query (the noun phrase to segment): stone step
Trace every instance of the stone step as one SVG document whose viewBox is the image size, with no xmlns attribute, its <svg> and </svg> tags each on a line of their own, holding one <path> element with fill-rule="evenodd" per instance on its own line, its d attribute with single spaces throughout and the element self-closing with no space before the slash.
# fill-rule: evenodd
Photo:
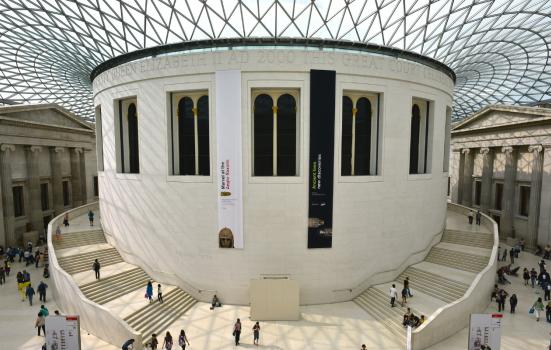
<svg viewBox="0 0 551 350">
<path fill-rule="evenodd" d="M 138 289 L 143 288 L 145 291 L 145 287 L 150 278 L 144 271 L 138 268 L 115 275 L 111 276 L 105 279 L 101 279 L 91 283 L 81 286 L 81 289 L 87 298 L 99 304 L 103 304 L 116 299 Z"/>
<path fill-rule="evenodd" d="M 58 258 L 58 262 L 61 268 L 70 274 L 87 271 L 92 271 L 94 260 L 98 259 L 101 266 L 105 266 L 123 262 L 123 259 L 115 248 L 109 248 L 86 253 L 79 254 Z"/>
<path fill-rule="evenodd" d="M 398 281 L 403 281 L 406 276 L 410 277 L 410 288 L 416 291 L 420 291 L 428 295 L 445 302 L 450 303 L 462 297 L 469 286 L 464 284 L 458 286 L 455 281 L 430 273 L 426 272 L 410 267 L 398 277 Z"/>
<path fill-rule="evenodd" d="M 426 261 L 467 271 L 475 272 L 479 272 L 487 266 L 489 259 L 488 257 L 451 250 L 437 247 L 433 247 L 429 253 L 425 260 Z"/>
<path fill-rule="evenodd" d="M 455 244 L 459 244 L 490 249 L 493 247 L 494 240 L 493 235 L 484 233 L 477 233 L 461 231 L 447 230 L 443 233 L 442 242 L 446 242 Z"/>
</svg>

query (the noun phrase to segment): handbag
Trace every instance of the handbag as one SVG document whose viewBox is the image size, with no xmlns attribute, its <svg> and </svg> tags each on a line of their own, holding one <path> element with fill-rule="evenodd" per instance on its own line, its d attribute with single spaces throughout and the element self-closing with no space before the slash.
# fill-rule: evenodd
<svg viewBox="0 0 551 350">
<path fill-rule="evenodd" d="M 529 314 L 533 314 L 535 312 L 535 308 L 533 307 L 529 309 Z"/>
<path fill-rule="evenodd" d="M 232 334 L 234 337 L 236 335 L 236 331 L 234 330 Z"/>
</svg>

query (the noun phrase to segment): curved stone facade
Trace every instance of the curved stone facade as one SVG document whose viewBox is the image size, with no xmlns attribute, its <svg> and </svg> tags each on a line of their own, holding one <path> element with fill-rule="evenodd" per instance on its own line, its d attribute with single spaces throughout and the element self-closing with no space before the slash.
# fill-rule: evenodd
<svg viewBox="0 0 551 350">
<path fill-rule="evenodd" d="M 105 71 L 94 79 L 94 102 L 101 110 L 100 122 L 103 147 L 99 178 L 102 225 L 123 255 L 152 271 L 174 274 L 199 290 L 215 291 L 225 303 L 247 304 L 250 280 L 272 275 L 289 277 L 299 282 L 301 305 L 349 300 L 355 296 L 353 290 L 373 274 L 395 269 L 412 255 L 425 249 L 445 225 L 447 187 L 446 122 L 449 118 L 452 104 L 453 81 L 443 72 L 415 62 L 365 53 L 296 49 L 250 49 L 174 54 L 135 61 Z M 308 249 L 310 148 L 310 127 L 317 117 L 311 113 L 310 69 L 336 71 L 332 231 L 332 248 Z M 223 98 L 216 89 L 216 71 L 235 70 L 240 74 L 241 146 L 243 249 L 219 249 L 217 157 L 217 137 L 225 130 L 217 130 L 217 118 L 224 118 L 216 109 L 217 100 Z M 296 176 L 254 176 L 254 100 L 259 92 L 288 91 L 296 97 Z M 208 172 L 201 175 L 173 175 L 173 93 L 198 92 L 208 95 Z M 363 96 L 377 96 L 377 108 L 372 104 L 372 113 L 379 119 L 372 129 L 370 166 L 364 174 L 351 176 L 341 168 L 343 161 L 343 95 L 354 101 Z M 139 163 L 139 173 L 126 173 L 120 166 L 120 144 L 128 145 L 127 136 L 120 129 L 119 101 L 130 99 L 137 104 Z M 410 162 L 412 107 L 418 100 L 428 123 L 422 116 L 419 136 L 418 162 Z M 209 299 L 212 293 L 201 293 L 200 298 Z"/>
</svg>

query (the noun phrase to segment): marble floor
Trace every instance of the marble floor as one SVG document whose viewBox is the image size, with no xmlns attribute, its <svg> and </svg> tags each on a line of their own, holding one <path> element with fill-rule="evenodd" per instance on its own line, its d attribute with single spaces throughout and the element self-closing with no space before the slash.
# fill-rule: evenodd
<svg viewBox="0 0 551 350">
<path fill-rule="evenodd" d="M 396 342 L 393 335 L 375 321 L 364 311 L 352 302 L 301 307 L 302 320 L 294 322 L 261 322 L 260 349 L 359 349 L 361 344 L 365 342 L 369 349 L 383 349 L 387 350 L 402 349 L 403 346 Z M 252 343 L 252 330 L 253 322 L 248 319 L 249 308 L 244 306 L 232 306 L 226 305 L 213 311 L 209 310 L 209 304 L 199 303 L 169 328 L 174 337 L 181 329 L 185 329 L 191 344 L 190 349 L 233 349 L 231 330 L 236 318 L 241 318 L 243 325 L 241 348 L 256 348 Z M 37 337 L 34 322 L 41 303 L 35 301 L 33 308 L 19 299 L 14 275 L 25 267 L 23 263 L 14 263 L 6 284 L 0 286 L 0 350 L 9 349 L 38 350 L 44 341 L 44 337 Z M 522 277 L 510 277 L 512 284 L 505 286 L 509 294 L 516 293 L 520 301 L 515 316 L 506 312 L 503 319 L 502 350 L 525 350 L 548 349 L 551 325 L 543 320 L 538 322 L 526 312 L 537 297 L 541 295 L 541 290 L 523 286 Z M 466 348 L 468 331 L 466 327 L 461 332 L 430 348 L 430 350 L 462 350 Z M 144 302 L 140 292 L 135 295 L 130 294 L 110 305 L 120 313 L 128 312 L 136 307 L 136 303 Z M 95 349 L 102 350 L 120 349 L 82 331 L 82 349 L 87 350 Z M 516 263 L 522 267 L 537 267 L 538 257 L 523 252 Z M 85 218 L 76 218 L 71 225 L 71 231 L 85 228 L 87 223 Z M 36 286 L 40 280 L 41 270 L 29 265 L 32 282 Z M 458 217 L 447 221 L 449 225 L 465 226 Z M 491 303 L 485 311 L 489 313 L 497 312 L 497 304 Z M 52 299 L 45 304 L 52 313 L 57 307 Z M 83 276 L 76 276 L 79 281 Z"/>
</svg>

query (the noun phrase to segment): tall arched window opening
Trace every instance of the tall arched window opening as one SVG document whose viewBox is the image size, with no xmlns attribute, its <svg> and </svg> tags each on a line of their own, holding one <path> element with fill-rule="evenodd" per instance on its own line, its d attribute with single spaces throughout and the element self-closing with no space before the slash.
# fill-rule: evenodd
<svg viewBox="0 0 551 350">
<path fill-rule="evenodd" d="M 432 112 L 433 114 L 432 102 L 427 100 L 417 98 L 413 98 L 411 113 L 410 146 L 409 174 L 425 174 L 431 172 L 432 144 L 432 137 L 433 121 Z"/>
<path fill-rule="evenodd" d="M 194 92 L 178 92 L 171 93 L 172 107 L 170 129 L 172 144 L 171 150 L 172 154 L 171 171 L 171 175 L 195 175 L 210 176 L 209 108 L 208 94 L 204 91 L 196 91 Z"/>
<path fill-rule="evenodd" d="M 125 98 L 127 99 L 116 100 L 115 136 L 117 162 L 116 167 L 118 173 L 140 173 L 139 158 L 139 128 L 137 108 L 137 102 L 135 98 Z"/>
<path fill-rule="evenodd" d="M 296 175 L 296 151 L 297 147 L 296 140 L 296 131 L 297 127 L 296 122 L 296 102 L 294 97 L 288 94 L 284 94 L 277 99 L 277 123 L 276 127 L 277 131 L 277 176 L 292 176 Z"/>
<path fill-rule="evenodd" d="M 341 176 L 359 176 L 378 175 L 379 171 L 379 131 L 380 127 L 379 112 L 380 95 L 375 93 L 353 92 L 345 92 L 342 102 L 341 156 Z"/>
</svg>

